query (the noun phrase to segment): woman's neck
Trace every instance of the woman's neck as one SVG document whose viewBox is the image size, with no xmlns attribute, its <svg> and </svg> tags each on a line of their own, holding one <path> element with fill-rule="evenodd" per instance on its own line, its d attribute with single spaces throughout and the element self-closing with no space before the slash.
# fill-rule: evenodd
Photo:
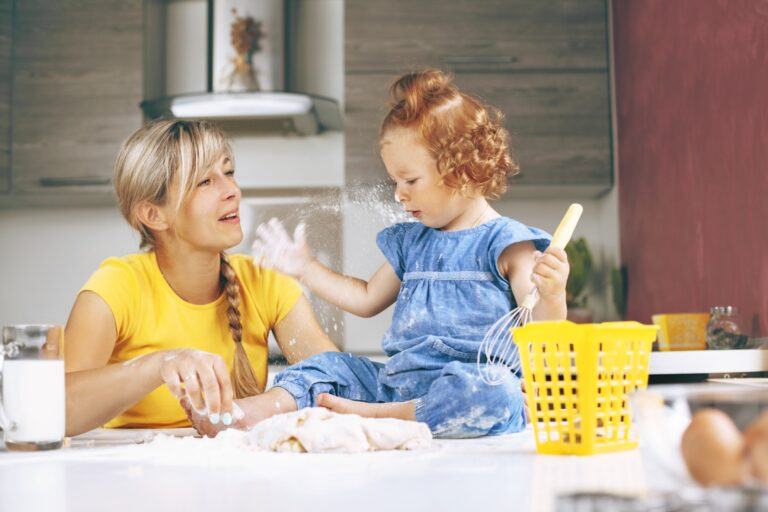
<svg viewBox="0 0 768 512">
<path fill-rule="evenodd" d="M 207 251 L 197 251 L 174 244 L 158 244 L 155 251 L 159 268 L 164 278 L 175 293 L 184 301 L 194 304 L 206 304 L 214 301 L 221 295 L 220 260 L 220 254 Z"/>
</svg>

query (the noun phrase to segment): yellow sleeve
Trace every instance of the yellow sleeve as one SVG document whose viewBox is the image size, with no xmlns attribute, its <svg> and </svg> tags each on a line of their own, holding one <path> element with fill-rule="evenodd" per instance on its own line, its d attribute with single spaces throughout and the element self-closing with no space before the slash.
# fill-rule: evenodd
<svg viewBox="0 0 768 512">
<path fill-rule="evenodd" d="M 137 315 L 140 298 L 138 279 L 132 268 L 124 261 L 119 258 L 110 258 L 101 263 L 99 268 L 91 276 L 80 291 L 91 291 L 97 294 L 106 302 L 113 314 L 115 320 L 118 342 L 129 338 L 135 329 L 135 320 Z"/>
<path fill-rule="evenodd" d="M 264 305 L 269 314 L 270 328 L 280 322 L 293 308 L 299 299 L 303 295 L 303 291 L 299 284 L 293 278 L 270 269 L 265 269 L 261 268 L 262 282 L 262 289 L 264 293 Z"/>
</svg>

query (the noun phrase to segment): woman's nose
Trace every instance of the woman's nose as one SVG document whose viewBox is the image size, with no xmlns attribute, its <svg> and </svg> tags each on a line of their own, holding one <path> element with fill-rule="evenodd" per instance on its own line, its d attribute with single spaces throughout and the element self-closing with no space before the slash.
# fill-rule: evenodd
<svg viewBox="0 0 768 512">
<path fill-rule="evenodd" d="M 223 186 L 224 188 L 223 193 L 226 199 L 234 198 L 239 198 L 241 195 L 241 191 L 237 184 L 232 181 L 226 180 Z"/>
</svg>

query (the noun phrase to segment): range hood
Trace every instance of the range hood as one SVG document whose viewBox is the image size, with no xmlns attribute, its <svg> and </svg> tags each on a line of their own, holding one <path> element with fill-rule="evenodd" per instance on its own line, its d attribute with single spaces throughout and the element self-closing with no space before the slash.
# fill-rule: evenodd
<svg viewBox="0 0 768 512">
<path fill-rule="evenodd" d="M 149 118 L 172 117 L 184 119 L 207 119 L 223 121 L 273 119 L 284 119 L 291 120 L 295 131 L 301 135 L 313 135 L 323 130 L 342 130 L 342 121 L 338 104 L 335 100 L 319 96 L 289 92 L 242 92 L 238 93 L 213 92 L 209 93 L 188 94 L 166 97 L 142 102 L 141 107 Z"/>
<path fill-rule="evenodd" d="M 336 17 L 343 14 L 338 6 L 280 0 L 190 0 L 185 2 L 149 2 L 145 7 L 145 91 L 141 107 L 148 118 L 171 117 L 186 119 L 205 119 L 234 122 L 240 127 L 264 131 L 276 126 L 304 135 L 314 135 L 326 130 L 342 130 L 342 117 L 339 102 L 328 96 L 340 97 L 341 92 L 328 87 L 327 69 L 336 69 L 335 60 L 343 61 L 343 43 L 338 37 L 327 37 L 335 32 Z M 246 92 L 226 80 L 233 53 L 230 38 L 234 10 L 245 15 L 253 15 L 264 27 L 267 37 L 260 40 L 261 48 L 252 57 L 260 90 Z M 323 74 L 319 75 L 318 63 L 322 63 Z M 201 39 L 200 32 L 208 36 Z"/>
</svg>

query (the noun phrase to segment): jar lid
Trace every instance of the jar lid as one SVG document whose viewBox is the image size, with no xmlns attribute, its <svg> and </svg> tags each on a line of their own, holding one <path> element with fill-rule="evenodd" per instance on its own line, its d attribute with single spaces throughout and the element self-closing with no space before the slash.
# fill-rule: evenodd
<svg viewBox="0 0 768 512">
<path fill-rule="evenodd" d="M 713 306 L 710 311 L 713 315 L 717 314 L 718 315 L 731 315 L 738 314 L 738 308 L 734 306 Z"/>
</svg>

